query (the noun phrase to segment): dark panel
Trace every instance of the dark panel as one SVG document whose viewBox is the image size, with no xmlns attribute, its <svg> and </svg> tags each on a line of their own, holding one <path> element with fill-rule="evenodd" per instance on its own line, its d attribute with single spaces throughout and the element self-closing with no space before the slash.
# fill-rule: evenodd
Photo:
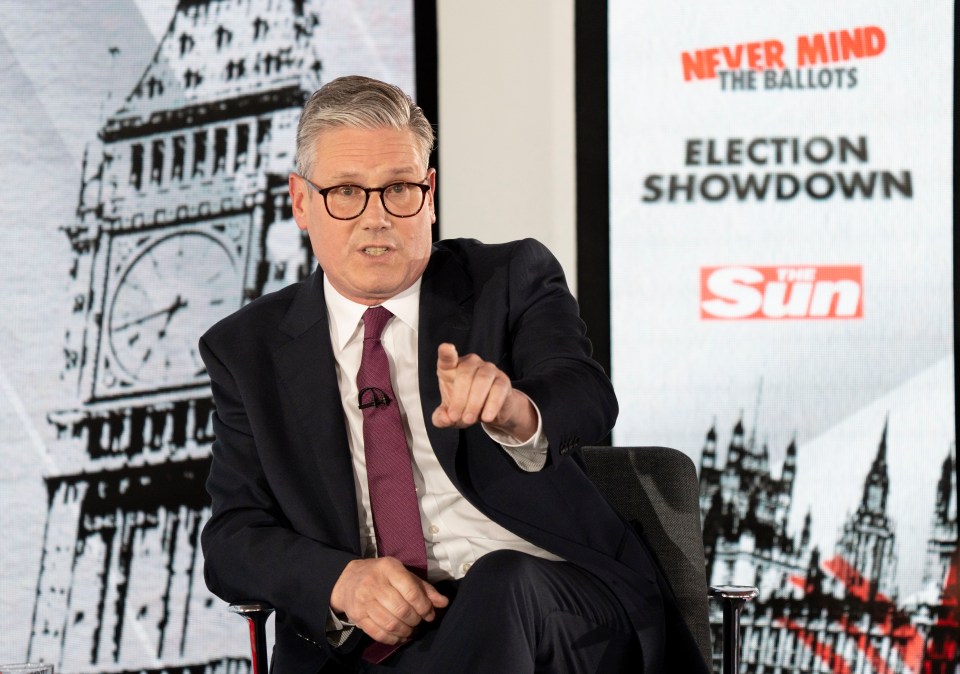
<svg viewBox="0 0 960 674">
<path fill-rule="evenodd" d="M 575 91 L 577 174 L 577 284 L 581 315 L 587 325 L 594 348 L 594 359 L 611 375 L 610 319 L 609 210 L 608 109 L 607 40 L 607 0 L 577 0 L 575 10 Z"/>
<path fill-rule="evenodd" d="M 438 46 L 436 4 L 436 0 L 414 0 L 414 9 L 416 101 L 433 125 L 439 139 L 440 134 L 439 121 L 438 86 Z M 433 224 L 432 233 L 434 242 L 439 238 L 439 189 L 435 203 L 438 220 Z M 430 165 L 439 171 L 439 155 L 435 145 L 430 158 Z"/>
</svg>

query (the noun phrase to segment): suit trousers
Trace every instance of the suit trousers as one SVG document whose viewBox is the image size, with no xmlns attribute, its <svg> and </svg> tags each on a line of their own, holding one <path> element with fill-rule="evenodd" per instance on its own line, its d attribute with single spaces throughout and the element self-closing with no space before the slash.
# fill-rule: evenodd
<svg viewBox="0 0 960 674">
<path fill-rule="evenodd" d="M 481 557 L 462 580 L 439 582 L 436 587 L 452 601 L 438 620 L 423 624 L 418 636 L 380 665 L 365 665 L 361 671 L 459 674 L 482 673 L 508 674 L 541 673 L 614 673 L 622 671 L 639 672 L 642 665 L 638 641 L 628 616 L 612 591 L 600 580 L 572 563 L 550 561 L 514 551 L 502 550 Z"/>
</svg>

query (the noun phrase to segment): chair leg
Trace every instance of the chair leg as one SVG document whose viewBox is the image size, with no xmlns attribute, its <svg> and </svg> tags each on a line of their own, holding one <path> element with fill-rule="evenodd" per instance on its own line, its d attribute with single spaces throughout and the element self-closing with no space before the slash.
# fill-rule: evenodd
<svg viewBox="0 0 960 674">
<path fill-rule="evenodd" d="M 272 606 L 259 602 L 230 604 L 230 609 L 247 620 L 249 628 L 253 674 L 268 674 L 268 657 L 266 651 L 266 621 L 274 610 Z"/>
<path fill-rule="evenodd" d="M 709 595 L 720 600 L 723 608 L 723 647 L 722 670 L 723 674 L 740 674 L 740 614 L 744 605 L 749 601 L 758 596 L 758 588 L 750 586 L 745 586 L 723 585 L 725 586 L 710 586 Z"/>
</svg>

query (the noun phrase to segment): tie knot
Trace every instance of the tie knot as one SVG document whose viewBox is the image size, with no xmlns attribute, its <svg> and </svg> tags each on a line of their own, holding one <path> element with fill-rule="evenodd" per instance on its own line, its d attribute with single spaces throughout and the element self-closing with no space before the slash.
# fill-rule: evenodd
<svg viewBox="0 0 960 674">
<path fill-rule="evenodd" d="M 386 324 L 393 315 L 390 311 L 382 306 L 368 308 L 364 313 L 362 317 L 364 324 L 364 339 L 374 339 L 379 340 L 382 332 Z"/>
</svg>

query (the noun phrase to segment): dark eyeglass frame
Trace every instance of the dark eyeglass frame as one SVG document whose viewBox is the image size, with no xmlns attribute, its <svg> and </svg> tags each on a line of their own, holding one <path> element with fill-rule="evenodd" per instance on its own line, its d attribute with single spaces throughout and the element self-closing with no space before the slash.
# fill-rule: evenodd
<svg viewBox="0 0 960 674">
<path fill-rule="evenodd" d="M 405 181 L 396 181 L 380 187 L 365 187 L 350 183 L 339 184 L 323 188 L 319 187 L 300 174 L 294 174 L 299 177 L 310 187 L 323 197 L 325 208 L 331 217 L 338 220 L 352 220 L 362 215 L 368 205 L 371 192 L 378 192 L 382 206 L 386 212 L 395 217 L 404 218 L 414 217 L 421 212 L 425 203 L 426 195 L 432 187 L 428 184 Z M 341 217 L 333 214 L 327 203 L 327 195 L 330 191 L 344 187 L 351 187 L 363 191 L 365 195 L 363 206 L 356 215 L 348 217 Z M 420 205 L 414 213 L 407 215 L 399 215 L 390 210 L 384 197 L 384 191 L 395 185 L 405 185 L 419 188 L 422 192 Z M 429 174 L 422 179 L 427 181 Z"/>
</svg>

